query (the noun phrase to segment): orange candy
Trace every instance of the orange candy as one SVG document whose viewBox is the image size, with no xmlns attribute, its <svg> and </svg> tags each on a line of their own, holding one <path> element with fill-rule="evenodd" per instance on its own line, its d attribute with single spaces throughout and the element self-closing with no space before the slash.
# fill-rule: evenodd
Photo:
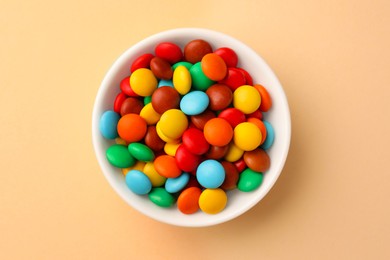
<svg viewBox="0 0 390 260">
<path fill-rule="evenodd" d="M 169 178 L 175 178 L 181 175 L 181 171 L 177 165 L 176 162 L 175 157 L 167 155 L 161 155 L 156 158 L 154 162 L 154 166 L 157 173 L 164 177 Z"/>
<path fill-rule="evenodd" d="M 254 86 L 258 91 L 261 97 L 261 103 L 259 109 L 261 111 L 266 112 L 271 108 L 272 104 L 272 100 L 268 92 L 263 86 L 259 84 L 254 85 Z"/>
<path fill-rule="evenodd" d="M 117 125 L 117 130 L 120 137 L 124 140 L 128 142 L 135 142 L 139 141 L 143 139 L 146 133 L 147 129 L 147 125 L 145 120 L 137 114 L 130 113 L 125 115 L 121 117 Z"/>
<path fill-rule="evenodd" d="M 249 118 L 248 117 L 247 122 L 250 122 L 256 125 L 260 130 L 262 134 L 262 139 L 260 144 L 261 144 L 265 141 L 267 134 L 266 128 L 264 124 L 260 119 L 256 118 Z"/>
<path fill-rule="evenodd" d="M 214 53 L 209 53 L 204 56 L 201 61 L 201 67 L 204 74 L 210 79 L 214 81 L 218 81 L 224 79 L 227 73 L 227 67 L 225 61 L 218 55 Z"/>
<path fill-rule="evenodd" d="M 181 193 L 178 198 L 177 202 L 177 206 L 180 211 L 185 214 L 192 214 L 198 211 L 199 209 L 199 205 L 198 201 L 201 194 L 201 189 L 197 187 L 190 187 L 181 192 Z"/>
<path fill-rule="evenodd" d="M 208 143 L 215 146 L 224 146 L 226 145 L 232 140 L 233 136 L 233 130 L 230 124 L 225 119 L 221 118 L 212 118 L 214 119 L 211 119 L 205 124 L 204 129 L 204 135 Z"/>
</svg>

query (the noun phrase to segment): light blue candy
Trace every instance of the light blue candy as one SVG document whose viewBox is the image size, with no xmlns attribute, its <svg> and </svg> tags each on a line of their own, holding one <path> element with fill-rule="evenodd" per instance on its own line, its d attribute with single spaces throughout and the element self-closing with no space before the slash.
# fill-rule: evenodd
<svg viewBox="0 0 390 260">
<path fill-rule="evenodd" d="M 187 184 L 189 182 L 190 176 L 188 173 L 182 173 L 181 175 L 175 178 L 169 178 L 166 180 L 165 187 L 166 191 L 167 191 L 170 193 L 175 193 L 183 189 Z"/>
<path fill-rule="evenodd" d="M 225 179 L 225 171 L 222 165 L 222 164 L 215 160 L 206 160 L 199 165 L 196 172 L 196 177 L 198 181 L 203 187 L 212 189 L 221 186 Z"/>
<path fill-rule="evenodd" d="M 126 184 L 130 190 L 136 194 L 141 195 L 147 194 L 151 191 L 152 187 L 151 181 L 149 179 L 144 173 L 138 170 L 130 170 L 126 175 L 125 180 Z"/>
<path fill-rule="evenodd" d="M 180 108 L 184 114 L 189 115 L 196 115 L 200 114 L 206 110 L 209 104 L 209 98 L 205 92 L 201 91 L 193 91 L 183 96 L 180 103 Z"/>
<path fill-rule="evenodd" d="M 271 124 L 267 121 L 263 120 L 263 122 L 266 128 L 267 134 L 266 138 L 264 142 L 260 147 L 265 150 L 269 149 L 272 145 L 274 141 L 275 135 L 274 129 L 273 128 Z"/>
<path fill-rule="evenodd" d="M 102 115 L 100 119 L 99 125 L 99 129 L 102 135 L 107 139 L 114 139 L 118 137 L 117 126 L 120 116 L 119 114 L 111 110 L 106 110 Z"/>
<path fill-rule="evenodd" d="M 161 79 L 158 84 L 158 88 L 165 86 L 169 86 L 173 88 L 173 84 L 172 80 L 167 80 Z"/>
</svg>

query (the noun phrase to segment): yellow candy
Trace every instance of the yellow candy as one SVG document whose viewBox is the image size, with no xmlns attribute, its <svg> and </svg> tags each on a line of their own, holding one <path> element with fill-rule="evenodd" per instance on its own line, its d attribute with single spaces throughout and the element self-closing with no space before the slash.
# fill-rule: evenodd
<svg viewBox="0 0 390 260">
<path fill-rule="evenodd" d="M 133 91 L 140 96 L 146 97 L 147 96 L 151 96 L 154 91 L 157 87 L 158 82 L 156 78 L 151 70 L 144 68 L 140 68 L 133 72 L 130 77 L 130 85 Z"/>
<path fill-rule="evenodd" d="M 143 118 L 144 118 L 148 125 L 151 125 L 156 124 L 159 120 L 161 116 L 160 114 L 155 111 L 152 105 L 152 103 L 148 103 L 148 104 L 144 106 L 140 112 L 140 116 Z"/>
<path fill-rule="evenodd" d="M 260 130 L 255 124 L 248 122 L 244 122 L 239 124 L 234 128 L 234 133 L 233 140 L 235 145 L 239 148 L 245 151 L 251 151 L 257 148 L 260 144 L 262 139 L 262 135 Z"/>
<path fill-rule="evenodd" d="M 116 139 L 115 137 L 115 142 L 116 144 L 127 145 L 126 141 L 119 137 L 117 137 Z"/>
<path fill-rule="evenodd" d="M 164 145 L 164 149 L 165 153 L 171 156 L 175 156 L 176 152 L 178 148 L 181 144 L 182 143 L 167 143 Z"/>
<path fill-rule="evenodd" d="M 216 189 L 205 189 L 201 194 L 199 198 L 199 206 L 202 211 L 209 214 L 214 214 L 218 213 L 224 209 L 227 203 L 227 195 L 222 189 L 218 188 Z"/>
<path fill-rule="evenodd" d="M 250 114 L 254 112 L 260 107 L 261 101 L 261 97 L 257 89 L 252 86 L 248 85 L 243 85 L 236 89 L 233 94 L 233 106 L 241 111 L 245 114 Z"/>
<path fill-rule="evenodd" d="M 128 168 L 124 168 L 123 167 L 122 172 L 125 176 L 128 172 L 128 171 L 132 170 L 136 170 L 143 171 L 144 167 L 146 163 L 141 161 L 137 161 L 133 166 Z"/>
<path fill-rule="evenodd" d="M 192 82 L 191 76 L 189 70 L 184 66 L 179 66 L 174 70 L 173 75 L 173 85 L 176 90 L 182 95 L 184 95 L 188 93 L 190 91 Z"/>
<path fill-rule="evenodd" d="M 188 125 L 188 120 L 186 116 L 181 110 L 175 109 L 171 109 L 166 111 L 161 115 L 160 121 L 158 122 L 160 130 L 165 136 L 171 139 L 178 139 L 182 136 L 183 132 L 187 129 Z"/>
<path fill-rule="evenodd" d="M 225 160 L 229 162 L 234 162 L 238 160 L 243 156 L 244 152 L 243 150 L 238 147 L 232 142 L 233 143 L 230 143 L 228 150 L 225 156 Z"/>
<path fill-rule="evenodd" d="M 176 139 L 173 139 L 168 137 L 163 133 L 161 131 L 160 127 L 160 123 L 159 121 L 156 125 L 156 130 L 157 134 L 164 142 L 169 143 L 175 143 L 180 142 Z"/>
<path fill-rule="evenodd" d="M 144 169 L 143 167 L 143 173 L 148 177 L 151 182 L 153 187 L 157 187 L 161 186 L 165 184 L 166 178 L 158 174 L 154 167 L 154 163 L 152 162 L 148 162 L 145 165 Z"/>
</svg>

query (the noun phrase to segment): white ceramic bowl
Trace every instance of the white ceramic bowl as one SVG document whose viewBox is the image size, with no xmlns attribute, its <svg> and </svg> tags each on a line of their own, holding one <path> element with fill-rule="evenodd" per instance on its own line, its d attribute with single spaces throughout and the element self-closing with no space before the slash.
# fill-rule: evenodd
<svg viewBox="0 0 390 260">
<path fill-rule="evenodd" d="M 236 39 L 222 33 L 205 29 L 189 28 L 181 28 L 158 33 L 141 41 L 128 49 L 114 63 L 105 76 L 98 91 L 93 109 L 92 126 L 92 135 L 94 148 L 96 156 L 105 177 L 116 192 L 132 207 L 145 215 L 162 222 L 174 225 L 195 227 L 215 225 L 232 219 L 246 212 L 260 201 L 270 190 L 278 178 L 283 168 L 289 150 L 291 131 L 290 113 L 287 100 L 282 87 L 274 73 L 266 63 L 255 51 Z M 176 43 L 183 48 L 185 44 L 194 39 L 203 39 L 209 42 L 215 50 L 220 47 L 230 47 L 238 54 L 239 60 L 238 66 L 247 70 L 251 75 L 255 83 L 259 83 L 265 86 L 273 99 L 273 108 L 265 115 L 265 119 L 271 123 L 275 131 L 275 140 L 273 146 L 267 151 L 271 159 L 271 167 L 264 175 L 263 183 L 257 190 L 247 193 L 236 190 L 228 192 L 228 204 L 222 212 L 212 215 L 207 214 L 200 211 L 191 215 L 182 214 L 175 206 L 169 209 L 158 207 L 150 201 L 147 196 L 140 196 L 133 193 L 126 187 L 124 176 L 119 169 L 115 168 L 108 163 L 105 154 L 106 150 L 113 142 L 102 137 L 98 127 L 100 117 L 105 110 L 113 109 L 113 103 L 116 96 L 120 91 L 119 84 L 124 77 L 129 76 L 129 68 L 135 58 L 144 53 L 153 53 L 155 47 L 158 43 L 168 41 Z"/>
</svg>

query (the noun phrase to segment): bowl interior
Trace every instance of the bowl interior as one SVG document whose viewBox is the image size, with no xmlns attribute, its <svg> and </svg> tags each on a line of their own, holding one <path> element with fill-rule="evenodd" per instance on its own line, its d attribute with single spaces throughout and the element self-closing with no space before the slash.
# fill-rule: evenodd
<svg viewBox="0 0 390 260">
<path fill-rule="evenodd" d="M 245 212 L 255 205 L 267 194 L 278 178 L 284 165 L 289 149 L 291 132 L 290 113 L 286 97 L 281 85 L 273 72 L 263 59 L 249 47 L 237 40 L 227 35 L 210 30 L 193 28 L 183 28 L 162 32 L 145 39 L 130 48 L 117 59 L 104 78 L 97 94 L 93 110 L 92 127 L 92 135 L 95 152 L 102 171 L 113 189 L 131 206 L 146 215 L 159 221 L 180 226 L 206 226 L 218 224 L 234 218 Z M 115 97 L 120 92 L 119 83 L 124 77 L 129 76 L 129 68 L 133 61 L 140 55 L 146 53 L 154 53 L 154 48 L 158 43 L 166 41 L 174 42 L 183 48 L 185 44 L 194 39 L 203 39 L 209 42 L 213 48 L 226 47 L 232 48 L 237 54 L 239 58 L 238 66 L 247 70 L 253 78 L 254 82 L 264 85 L 271 95 L 273 102 L 273 106 L 270 111 L 265 114 L 265 119 L 271 123 L 275 131 L 275 140 L 273 146 L 267 151 L 271 159 L 271 167 L 264 175 L 263 184 L 256 190 L 246 194 L 237 190 L 228 192 L 228 204 L 223 211 L 215 215 L 206 214 L 200 211 L 191 215 L 184 215 L 174 207 L 167 209 L 159 207 L 150 202 L 147 196 L 134 195 L 127 187 L 121 170 L 110 165 L 105 156 L 105 151 L 114 142 L 101 137 L 98 126 L 100 117 L 105 110 L 112 109 Z"/>
</svg>

